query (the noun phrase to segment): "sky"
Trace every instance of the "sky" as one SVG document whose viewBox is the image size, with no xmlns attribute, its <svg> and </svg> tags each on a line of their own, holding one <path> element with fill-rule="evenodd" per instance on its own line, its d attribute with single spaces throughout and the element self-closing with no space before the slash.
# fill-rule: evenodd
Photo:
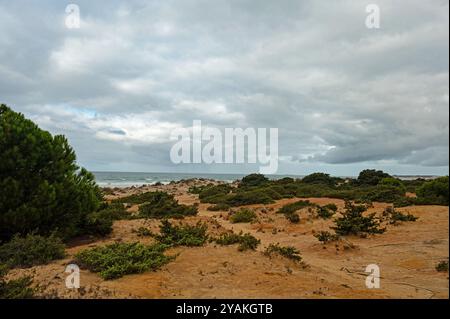
<svg viewBox="0 0 450 319">
<path fill-rule="evenodd" d="M 447 0 L 354 1 L 227 0 L 139 1 L 73 1 L 80 9 L 80 28 L 68 28 L 65 1 L 0 1 L 0 102 L 23 114 L 53 134 L 64 134 L 76 151 L 79 164 L 93 171 L 177 172 L 196 173 L 250 173 L 258 169 L 254 164 L 173 164 L 168 153 L 175 142 L 169 138 L 174 129 L 191 127 L 194 120 L 201 120 L 204 126 L 220 128 L 278 128 L 278 173 L 301 175 L 319 171 L 334 175 L 351 176 L 366 168 L 382 169 L 392 174 L 414 174 L 447 175 L 449 170 L 449 5 Z M 374 3 L 380 8 L 380 28 L 366 28 L 366 5 Z"/>
</svg>

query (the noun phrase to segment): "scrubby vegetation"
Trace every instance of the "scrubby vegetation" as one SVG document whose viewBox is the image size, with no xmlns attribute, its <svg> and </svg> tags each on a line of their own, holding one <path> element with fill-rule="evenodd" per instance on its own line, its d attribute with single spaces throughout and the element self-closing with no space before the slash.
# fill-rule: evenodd
<svg viewBox="0 0 450 319">
<path fill-rule="evenodd" d="M 296 212 L 301 209 L 308 207 L 315 208 L 318 217 L 325 219 L 331 218 L 335 214 L 337 210 L 337 206 L 334 204 L 329 204 L 322 206 L 312 203 L 306 200 L 301 200 L 296 202 L 287 204 L 281 207 L 277 212 L 284 214 L 287 219 L 293 223 L 297 223 L 300 221 L 300 217 Z"/>
<path fill-rule="evenodd" d="M 196 205 L 190 206 L 180 204 L 175 199 L 173 195 L 163 192 L 154 192 L 144 193 L 146 200 L 143 204 L 139 206 L 139 216 L 147 218 L 182 218 L 186 216 L 192 216 L 198 214 L 198 209 Z"/>
<path fill-rule="evenodd" d="M 409 213 L 408 214 L 404 214 L 398 211 L 393 207 L 388 207 L 383 211 L 383 216 L 387 218 L 391 224 L 395 224 L 398 222 L 402 222 L 415 221 L 419 218 Z"/>
<path fill-rule="evenodd" d="M 133 231 L 137 234 L 137 236 L 141 237 L 145 237 L 154 236 L 154 235 L 148 228 L 144 227 L 140 227 L 136 230 Z"/>
<path fill-rule="evenodd" d="M 269 181 L 270 180 L 263 175 L 261 174 L 251 174 L 246 176 L 241 180 L 240 187 L 245 187 L 262 186 L 268 183 Z"/>
<path fill-rule="evenodd" d="M 370 203 L 375 201 L 393 203 L 397 206 L 436 204 L 448 204 L 448 182 L 447 186 L 447 192 L 441 191 L 425 191 L 425 189 L 435 188 L 440 189 L 441 187 L 422 186 L 428 182 L 419 179 L 412 181 L 402 181 L 382 171 L 372 170 L 363 170 L 356 179 L 346 179 L 331 177 L 327 174 L 321 173 L 313 173 L 301 179 L 284 178 L 279 180 L 270 180 L 259 174 L 252 174 L 243 178 L 238 188 L 227 184 L 202 186 L 194 191 L 198 193 L 201 202 L 227 206 L 238 206 L 254 204 L 269 204 L 282 198 L 303 197 L 327 197 L 353 201 L 363 203 Z M 406 197 L 406 191 L 413 192 L 422 187 L 426 187 L 419 198 Z M 444 183 L 438 185 L 444 187 Z"/>
<path fill-rule="evenodd" d="M 17 233 L 24 235 L 34 231 L 40 235 L 48 235 L 53 232 L 57 231 L 59 236 L 64 239 L 85 233 L 84 227 L 88 215 L 97 210 L 101 201 L 101 191 L 96 185 L 92 174 L 76 165 L 76 157 L 66 138 L 60 135 L 53 136 L 48 132 L 42 130 L 31 121 L 2 104 L 0 110 L 0 240 L 9 240 Z"/>
<path fill-rule="evenodd" d="M 249 209 L 243 208 L 236 212 L 232 213 L 229 219 L 233 223 L 248 223 L 254 221 L 256 218 L 257 217 L 254 211 L 253 211 Z"/>
<path fill-rule="evenodd" d="M 446 261 L 441 261 L 435 266 L 437 267 L 435 267 L 438 272 L 448 272 L 449 269 L 448 260 Z"/>
<path fill-rule="evenodd" d="M 160 229 L 160 234 L 155 236 L 158 241 L 163 244 L 173 246 L 200 246 L 204 245 L 208 238 L 207 233 L 207 225 L 199 222 L 195 225 L 183 225 L 175 226 L 171 224 L 168 220 L 163 220 Z"/>
<path fill-rule="evenodd" d="M 91 213 L 87 216 L 86 220 L 83 226 L 84 232 L 85 234 L 95 236 L 105 236 L 111 233 L 114 220 L 128 220 L 138 218 L 138 216 L 134 216 L 126 211 L 124 204 L 119 202 L 115 202 L 109 203 L 105 202 L 101 204 L 101 205 L 98 211 Z"/>
<path fill-rule="evenodd" d="M 4 265 L 0 265 L 0 299 L 29 299 L 34 297 L 34 289 L 30 287 L 32 281 L 30 277 L 23 277 L 18 279 L 6 281 L 5 277 L 8 271 L 8 267 Z"/>
<path fill-rule="evenodd" d="M 271 244 L 265 249 L 264 254 L 267 256 L 274 256 L 272 255 L 277 254 L 279 255 L 297 262 L 300 262 L 302 259 L 299 250 L 292 246 L 282 246 L 281 247 L 279 243 L 275 244 Z"/>
<path fill-rule="evenodd" d="M 337 206 L 334 204 L 326 204 L 328 205 L 321 206 L 317 206 L 317 213 L 318 217 L 325 219 L 329 219 L 330 218 L 335 214 L 337 210 Z"/>
<path fill-rule="evenodd" d="M 286 215 L 291 214 L 303 208 L 308 207 L 312 207 L 315 205 L 309 201 L 305 200 L 301 200 L 296 202 L 287 204 L 282 207 L 278 210 L 278 213 L 284 214 Z"/>
<path fill-rule="evenodd" d="M 12 240 L 0 246 L 0 264 L 3 264 L 10 268 L 18 267 L 21 268 L 29 267 L 37 265 L 46 264 L 53 260 L 64 258 L 65 254 L 65 247 L 61 240 L 53 235 L 47 238 L 37 235 L 30 234 L 25 237 L 21 237 L 18 235 L 14 236 Z"/>
<path fill-rule="evenodd" d="M 227 204 L 223 203 L 219 203 L 208 207 L 207 210 L 210 211 L 226 211 L 231 207 Z"/>
<path fill-rule="evenodd" d="M 326 243 L 327 243 L 339 240 L 339 236 L 328 231 L 320 231 L 314 234 L 314 236 L 321 242 L 325 244 Z"/>
<path fill-rule="evenodd" d="M 290 214 L 285 214 L 286 219 L 287 219 L 292 223 L 296 224 L 300 222 L 300 216 L 296 213 L 288 213 Z"/>
<path fill-rule="evenodd" d="M 308 184 L 319 184 L 324 185 L 335 186 L 337 183 L 342 181 L 342 179 L 334 177 L 330 177 L 330 175 L 329 174 L 321 173 L 313 173 L 302 178 L 301 182 Z"/>
<path fill-rule="evenodd" d="M 166 245 L 159 244 L 151 245 L 145 245 L 138 243 L 115 243 L 109 245 L 97 247 L 90 249 L 84 250 L 76 255 L 76 261 L 80 266 L 88 269 L 93 272 L 99 273 L 101 277 L 107 280 L 118 278 L 128 274 L 141 273 L 150 270 L 156 270 L 174 259 L 174 257 L 164 255 L 164 251 L 168 248 Z"/>
<path fill-rule="evenodd" d="M 383 179 L 387 178 L 391 178 L 391 176 L 383 171 L 371 169 L 367 169 L 360 172 L 356 181 L 357 185 L 370 185 L 375 186 L 379 184 Z"/>
<path fill-rule="evenodd" d="M 417 199 L 418 203 L 422 203 L 440 205 L 444 205 L 449 206 L 449 176 L 444 176 L 446 177 L 442 177 L 423 183 L 417 190 L 417 194 L 418 198 Z"/>
<path fill-rule="evenodd" d="M 347 201 L 345 205 L 345 210 L 342 214 L 342 217 L 336 219 L 335 222 L 336 226 L 333 228 L 337 234 L 342 236 L 347 235 L 359 235 L 364 236 L 368 234 L 378 234 L 382 233 L 386 230 L 380 227 L 380 223 L 373 213 L 365 217 L 363 214 L 367 209 L 365 205 L 355 205 L 348 201 Z"/>
<path fill-rule="evenodd" d="M 260 240 L 259 240 L 250 234 L 249 233 L 243 234 L 243 232 L 242 232 L 238 234 L 232 233 L 227 233 L 223 234 L 219 237 L 214 239 L 215 242 L 220 245 L 228 245 L 239 244 L 238 249 L 239 251 L 243 251 L 251 249 L 251 250 L 255 250 L 260 243 Z"/>
</svg>

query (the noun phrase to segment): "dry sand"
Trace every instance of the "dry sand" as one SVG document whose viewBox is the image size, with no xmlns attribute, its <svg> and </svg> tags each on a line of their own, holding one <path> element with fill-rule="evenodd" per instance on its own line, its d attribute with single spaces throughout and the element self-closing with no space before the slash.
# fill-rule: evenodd
<svg viewBox="0 0 450 319">
<path fill-rule="evenodd" d="M 206 210 L 209 204 L 200 204 L 198 216 L 186 218 L 183 222 L 194 223 L 200 220 L 208 223 L 210 233 L 215 234 L 230 230 L 249 232 L 262 241 L 256 251 L 239 252 L 236 246 L 220 246 L 210 243 L 203 247 L 190 248 L 182 247 L 169 250 L 168 254 L 179 254 L 174 261 L 157 271 L 134 275 L 128 275 L 116 280 L 104 281 L 98 275 L 85 270 L 81 270 L 81 288 L 77 290 L 65 288 L 65 266 L 71 262 L 74 254 L 82 249 L 116 241 L 138 241 L 149 243 L 152 239 L 138 236 L 132 231 L 143 225 L 154 231 L 158 230 L 159 220 L 132 220 L 115 222 L 113 232 L 108 238 L 89 243 L 75 242 L 67 249 L 68 257 L 50 264 L 26 269 L 15 269 L 8 275 L 12 278 L 25 275 L 32 276 L 39 295 L 44 298 L 448 298 L 448 272 L 436 272 L 435 265 L 442 260 L 448 260 L 449 242 L 449 207 L 439 206 L 416 206 L 397 209 L 403 212 L 409 212 L 420 218 L 415 222 L 407 222 L 389 226 L 384 234 L 371 236 L 367 238 L 347 237 L 346 242 L 322 244 L 313 236 L 314 232 L 329 229 L 333 221 L 312 218 L 306 209 L 301 212 L 301 224 L 291 224 L 280 214 L 276 214 L 276 210 L 285 204 L 299 199 L 283 199 L 271 205 L 251 205 L 258 213 L 258 223 L 230 224 L 227 212 L 210 212 Z M 107 197 L 111 199 L 134 193 L 159 189 L 175 194 L 180 203 L 188 204 L 199 203 L 196 195 L 188 194 L 187 190 L 193 183 L 204 184 L 209 181 L 191 181 L 168 185 L 123 189 Z M 299 249 L 306 267 L 282 257 L 269 258 L 261 253 L 271 242 L 294 246 Z M 365 285 L 366 274 L 365 269 L 368 264 L 377 264 L 381 271 L 381 288 L 368 290 Z M 322 204 L 335 203 L 341 210 L 344 205 L 342 200 L 323 198 L 308 198 L 312 202 Z M 381 213 L 388 204 L 375 203 L 370 212 Z M 132 207 L 129 211 L 135 211 L 137 207 Z"/>
</svg>

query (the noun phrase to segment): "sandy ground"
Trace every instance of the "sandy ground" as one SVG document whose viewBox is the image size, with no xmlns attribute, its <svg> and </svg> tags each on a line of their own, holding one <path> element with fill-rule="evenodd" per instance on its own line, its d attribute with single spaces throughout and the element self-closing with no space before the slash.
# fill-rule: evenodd
<svg viewBox="0 0 450 319">
<path fill-rule="evenodd" d="M 68 258 L 47 265 L 10 271 L 11 278 L 27 275 L 32 276 L 40 297 L 45 298 L 448 298 L 449 277 L 447 272 L 436 272 L 435 267 L 440 260 L 448 260 L 449 242 L 449 207 L 439 206 L 416 206 L 397 209 L 403 212 L 409 212 L 420 218 L 415 222 L 405 222 L 398 225 L 389 225 L 385 233 L 364 238 L 348 237 L 342 242 L 323 245 L 312 235 L 317 231 L 329 229 L 333 221 L 313 218 L 307 210 L 300 211 L 301 223 L 293 225 L 280 214 L 276 214 L 276 210 L 285 204 L 299 199 L 283 199 L 271 205 L 250 205 L 258 213 L 258 223 L 230 224 L 227 212 L 210 212 L 206 210 L 209 204 L 200 204 L 198 216 L 186 218 L 183 222 L 194 223 L 200 220 L 208 224 L 209 233 L 216 234 L 231 230 L 249 232 L 262 241 L 256 251 L 239 252 L 236 246 L 220 246 L 210 243 L 202 247 L 192 248 L 182 247 L 169 250 L 167 254 L 178 254 L 175 260 L 158 271 L 126 276 L 116 280 L 104 281 L 98 275 L 81 269 L 81 288 L 77 290 L 65 288 L 65 266 L 71 262 L 75 253 L 83 249 L 116 241 L 130 242 L 135 241 L 149 243 L 154 239 L 139 237 L 132 231 L 144 225 L 153 231 L 158 231 L 159 220 L 135 220 L 115 222 L 113 233 L 107 238 L 90 243 L 74 242 L 67 250 Z M 133 193 L 159 189 L 175 194 L 181 203 L 188 204 L 199 203 L 196 195 L 187 194 L 187 190 L 192 182 L 118 190 L 109 199 L 124 196 Z M 299 264 L 282 257 L 267 257 L 261 253 L 271 243 L 294 246 L 300 250 L 304 264 Z M 381 287 L 377 289 L 367 289 L 365 283 L 367 274 L 364 269 L 370 264 L 378 264 L 381 274 Z M 342 210 L 345 202 L 336 199 L 320 198 L 308 198 L 312 202 L 320 204 L 334 203 Z M 376 203 L 368 212 L 381 213 L 388 204 Z M 195 184 L 205 184 L 209 181 L 196 181 Z M 130 211 L 136 211 L 137 207 L 131 207 Z"/>
</svg>

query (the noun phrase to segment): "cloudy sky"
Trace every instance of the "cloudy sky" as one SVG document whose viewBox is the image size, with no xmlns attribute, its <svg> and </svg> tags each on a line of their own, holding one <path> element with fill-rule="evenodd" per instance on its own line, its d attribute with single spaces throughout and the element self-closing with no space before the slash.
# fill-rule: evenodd
<svg viewBox="0 0 450 319">
<path fill-rule="evenodd" d="M 274 127 L 279 129 L 279 174 L 305 174 L 320 170 L 337 175 L 353 175 L 365 168 L 379 168 L 394 174 L 449 174 L 449 6 L 447 0 L 359 1 L 248 0 L 76 1 L 81 13 L 80 29 L 68 29 L 65 24 L 65 1 L 0 1 L 0 101 L 21 112 L 52 133 L 66 135 L 77 152 L 79 163 L 89 169 L 113 171 L 246 173 L 256 170 L 250 165 L 198 164 L 176 166 L 170 162 L 169 151 L 172 145 L 169 134 L 176 128 L 192 126 L 192 120 L 201 120 L 204 125 L 220 128 Z M 380 29 L 368 29 L 365 24 L 368 3 L 376 3 L 380 9 Z"/>
</svg>

